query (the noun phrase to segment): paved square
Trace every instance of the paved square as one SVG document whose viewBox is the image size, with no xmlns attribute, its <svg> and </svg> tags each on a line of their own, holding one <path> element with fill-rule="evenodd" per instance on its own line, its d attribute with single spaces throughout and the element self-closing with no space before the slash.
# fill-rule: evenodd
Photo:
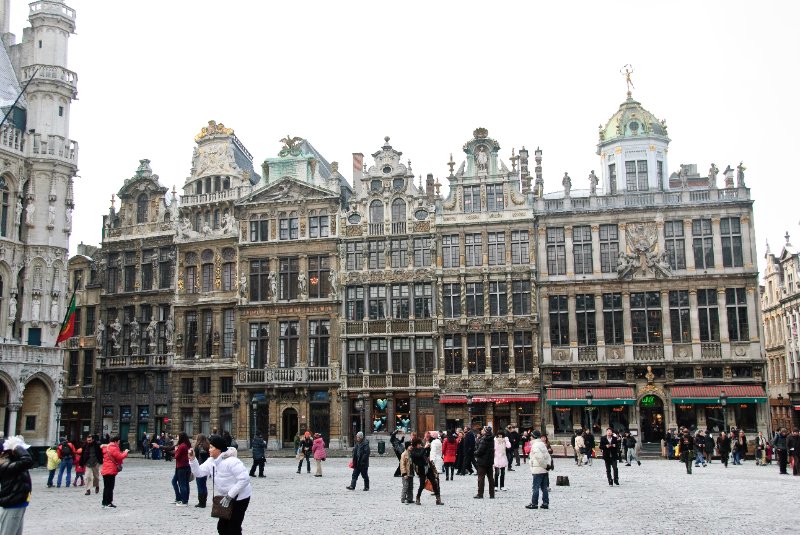
<svg viewBox="0 0 800 535">
<path fill-rule="evenodd" d="M 606 483 L 603 460 L 595 460 L 593 466 L 576 467 L 571 459 L 556 458 L 552 479 L 551 510 L 528 511 L 524 507 L 530 500 L 531 474 L 525 465 L 506 475 L 507 492 L 497 492 L 496 500 L 475 500 L 476 476 L 456 477 L 455 482 L 442 481 L 443 507 L 434 506 L 434 498 L 424 491 L 421 506 L 400 504 L 400 479 L 392 477 L 397 463 L 394 458 L 371 458 L 371 491 L 362 493 L 360 480 L 356 491 L 346 491 L 350 473 L 345 458 L 331 458 L 323 464 L 323 478 L 297 473 L 294 460 L 268 458 L 265 478 L 251 478 L 254 490 L 243 528 L 245 533 L 285 534 L 309 531 L 315 533 L 342 533 L 395 534 L 428 526 L 438 534 L 491 530 L 492 534 L 529 532 L 539 524 L 549 532 L 573 534 L 623 529 L 627 533 L 673 533 L 699 529 L 706 533 L 774 531 L 768 526 L 786 526 L 800 488 L 800 477 L 778 475 L 778 466 L 756 467 L 752 460 L 726 469 L 716 461 L 705 468 L 695 468 L 692 476 L 685 475 L 685 468 L 678 461 L 646 460 L 641 467 L 619 465 L 621 486 L 612 488 Z M 31 504 L 25 518 L 25 533 L 39 535 L 69 527 L 85 533 L 101 533 L 113 528 L 115 533 L 216 533 L 216 520 L 210 517 L 210 509 L 198 509 L 196 487 L 192 482 L 190 508 L 173 506 L 174 494 L 170 484 L 175 464 L 132 457 L 117 480 L 114 500 L 117 510 L 101 509 L 101 495 L 84 496 L 85 488 L 46 489 L 46 470 L 32 470 L 34 488 Z M 571 487 L 555 487 L 555 475 L 569 475 Z"/>
</svg>

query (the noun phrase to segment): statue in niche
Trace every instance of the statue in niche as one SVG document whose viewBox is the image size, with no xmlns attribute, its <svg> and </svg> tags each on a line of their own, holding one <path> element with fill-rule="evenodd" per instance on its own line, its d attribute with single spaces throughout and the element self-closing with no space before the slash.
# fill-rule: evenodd
<svg viewBox="0 0 800 535">
<path fill-rule="evenodd" d="M 58 297 L 55 295 L 52 299 L 50 314 L 50 321 L 53 323 L 58 323 L 59 319 L 59 308 Z"/>
<path fill-rule="evenodd" d="M 131 341 L 131 347 L 132 353 L 138 354 L 141 337 L 140 326 L 138 320 L 133 320 L 130 325 L 131 327 L 130 337 Z"/>
<path fill-rule="evenodd" d="M 32 320 L 37 323 L 40 319 L 40 310 L 41 302 L 39 296 L 34 296 L 32 302 Z"/>
<path fill-rule="evenodd" d="M 16 295 L 12 294 L 9 303 L 9 308 L 8 323 L 11 324 L 15 321 L 17 313 L 17 302 Z"/>
<path fill-rule="evenodd" d="M 102 348 L 103 337 L 105 329 L 105 326 L 101 318 L 100 320 L 99 318 L 95 333 L 96 340 L 96 344 L 97 348 Z"/>
<path fill-rule="evenodd" d="M 233 216 L 227 213 L 225 213 L 222 218 L 222 234 L 230 234 L 235 232 L 234 226 L 236 222 Z"/>
<path fill-rule="evenodd" d="M 596 175 L 593 169 L 590 173 L 589 177 L 590 187 L 590 195 L 594 196 L 595 195 L 596 195 L 597 186 L 599 183 L 599 179 Z"/>
<path fill-rule="evenodd" d="M 151 348 L 156 346 L 157 340 L 157 334 L 158 324 L 157 319 L 153 318 L 148 325 L 146 329 L 147 337 Z"/>
<path fill-rule="evenodd" d="M 174 322 L 171 316 L 166 319 L 165 325 L 165 334 L 168 346 L 172 344 L 172 339 L 174 331 Z"/>
<path fill-rule="evenodd" d="M 26 224 L 33 225 L 34 223 L 35 206 L 32 201 L 27 202 L 26 211 Z"/>
<path fill-rule="evenodd" d="M 331 270 L 329 273 L 329 281 L 330 289 L 329 296 L 334 298 L 338 298 L 338 279 L 336 271 Z"/>
<path fill-rule="evenodd" d="M 276 273 L 273 271 L 271 271 L 268 276 L 269 285 L 270 291 L 270 296 L 273 302 L 275 302 L 278 296 L 277 287 Z"/>
<path fill-rule="evenodd" d="M 16 202 L 15 223 L 16 226 L 19 227 L 21 220 L 22 213 L 23 209 L 22 201 L 21 197 L 18 197 Z"/>
<path fill-rule="evenodd" d="M 488 156 L 486 152 L 486 147 L 481 146 L 476 153 L 475 156 L 478 171 L 488 171 Z"/>
<path fill-rule="evenodd" d="M 307 284 L 306 275 L 304 271 L 300 271 L 298 278 L 298 294 L 301 296 L 305 296 L 307 293 Z"/>
<path fill-rule="evenodd" d="M 245 275 L 241 275 L 239 283 L 239 293 L 242 298 L 247 297 L 247 276 Z"/>
<path fill-rule="evenodd" d="M 48 208 L 48 226 L 52 226 L 51 227 L 55 226 L 56 215 L 56 211 L 55 206 L 51 205 Z"/>
<path fill-rule="evenodd" d="M 111 327 L 111 334 L 113 343 L 115 349 L 120 349 L 120 335 L 122 328 L 122 326 L 118 318 L 115 318 L 113 322 L 110 327 Z"/>
</svg>

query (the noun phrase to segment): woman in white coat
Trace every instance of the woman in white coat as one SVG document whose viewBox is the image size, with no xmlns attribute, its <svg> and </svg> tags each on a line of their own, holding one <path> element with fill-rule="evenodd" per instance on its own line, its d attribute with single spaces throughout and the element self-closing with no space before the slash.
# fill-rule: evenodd
<svg viewBox="0 0 800 535">
<path fill-rule="evenodd" d="M 209 439 L 209 457 L 201 466 L 194 455 L 194 450 L 190 448 L 188 452 L 190 467 L 196 478 L 212 476 L 214 495 L 223 497 L 222 506 L 232 508 L 231 518 L 227 520 L 220 518 L 217 525 L 218 535 L 241 535 L 241 528 L 245 513 L 248 507 L 252 491 L 247 467 L 238 459 L 236 449 L 231 447 L 227 447 L 224 438 L 218 435 L 212 435 Z"/>
<path fill-rule="evenodd" d="M 444 465 L 442 451 L 442 443 L 439 437 L 439 433 L 436 431 L 430 432 L 430 459 L 434 464 L 438 473 L 442 473 Z"/>
<path fill-rule="evenodd" d="M 494 480 L 495 488 L 498 488 L 503 491 L 507 490 L 504 486 L 505 473 L 508 466 L 508 458 L 506 453 L 511 447 L 510 441 L 505 435 L 503 430 L 498 430 L 498 431 L 494 439 L 494 460 L 493 464 L 494 468 Z"/>
<path fill-rule="evenodd" d="M 587 463 L 585 443 L 584 437 L 582 433 L 579 433 L 575 438 L 575 443 L 574 447 L 576 452 L 577 465 L 580 466 Z"/>
</svg>

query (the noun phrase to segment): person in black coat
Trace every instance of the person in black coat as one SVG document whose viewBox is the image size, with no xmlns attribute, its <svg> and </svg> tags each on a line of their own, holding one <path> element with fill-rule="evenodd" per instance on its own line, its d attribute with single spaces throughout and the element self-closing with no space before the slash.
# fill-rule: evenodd
<svg viewBox="0 0 800 535">
<path fill-rule="evenodd" d="M 607 428 L 606 433 L 600 440 L 600 446 L 605 464 L 607 478 L 610 486 L 619 485 L 618 470 L 617 464 L 619 457 L 619 451 L 620 447 L 619 438 L 613 434 L 612 428 Z"/>
<path fill-rule="evenodd" d="M 705 437 L 706 444 L 705 445 L 705 451 L 707 462 L 710 464 L 712 461 L 713 456 L 715 447 L 715 441 L 712 432 L 708 431 Z"/>
<path fill-rule="evenodd" d="M 422 440 L 418 438 L 414 438 L 412 442 L 412 448 L 410 452 L 410 456 L 419 480 L 419 487 L 417 491 L 415 504 L 421 505 L 420 497 L 425 486 L 426 479 L 430 481 L 436 500 L 436 505 L 443 505 L 440 495 L 440 490 L 438 474 L 434 465 L 430 459 L 430 443 L 423 444 Z"/>
<path fill-rule="evenodd" d="M 250 477 L 256 477 L 256 469 L 258 468 L 259 473 L 258 477 L 264 477 L 265 457 L 265 452 L 267 445 L 266 441 L 264 440 L 261 432 L 257 431 L 255 436 L 251 441 L 251 447 L 253 462 L 253 464 L 249 472 Z"/>
<path fill-rule="evenodd" d="M 349 490 L 354 490 L 359 476 L 363 477 L 364 485 L 363 491 L 369 491 L 369 479 L 368 472 L 370 456 L 370 448 L 369 441 L 364 438 L 364 433 L 359 431 L 356 435 L 356 442 L 354 446 L 352 458 L 353 469 L 350 486 L 346 487 Z"/>
<path fill-rule="evenodd" d="M 516 460 L 516 466 L 520 466 L 519 451 L 520 435 L 516 427 L 508 426 L 508 436 L 511 448 L 507 450 L 508 470 L 510 471 L 514 471 L 512 467 L 512 458 Z"/>
<path fill-rule="evenodd" d="M 84 494 L 88 495 L 91 494 L 91 487 L 95 486 L 95 493 L 99 493 L 100 471 L 100 467 L 103 461 L 103 453 L 99 441 L 95 435 L 87 435 L 86 439 L 82 445 L 82 451 L 79 461 L 79 466 L 88 468 L 86 482 L 87 489 Z"/>
<path fill-rule="evenodd" d="M 33 467 L 33 459 L 28 451 L 29 447 L 20 436 L 8 438 L 2 445 L 2 453 L 0 453 L 0 511 L 0 527 L 4 533 L 22 533 L 23 522 L 32 487 L 29 469 Z"/>
<path fill-rule="evenodd" d="M 462 441 L 463 445 L 463 459 L 462 476 L 467 471 L 471 476 L 474 472 L 473 465 L 474 463 L 476 443 L 476 436 L 472 429 L 464 431 L 464 437 Z"/>
<path fill-rule="evenodd" d="M 692 468 L 694 445 L 694 440 L 689 431 L 688 428 L 683 428 L 682 433 L 678 438 L 680 461 L 686 465 L 687 474 L 692 474 Z"/>
<path fill-rule="evenodd" d="M 401 477 L 399 460 L 401 456 L 405 449 L 403 441 L 404 437 L 400 439 L 396 438 L 399 430 L 395 429 L 390 435 L 390 443 L 397 457 L 398 461 L 398 465 L 393 477 Z"/>
<path fill-rule="evenodd" d="M 716 441 L 716 446 L 720 456 L 721 460 L 726 468 L 728 467 L 728 463 L 729 457 L 731 450 L 731 440 L 723 430 L 718 437 Z"/>
<path fill-rule="evenodd" d="M 477 467 L 478 485 L 478 492 L 474 498 L 479 499 L 483 499 L 484 489 L 484 478 L 488 478 L 489 494 L 492 499 L 495 497 L 494 490 L 493 466 L 494 460 L 494 437 L 491 426 L 485 426 L 482 431 L 480 437 L 477 441 L 475 449 L 475 463 Z"/>
</svg>

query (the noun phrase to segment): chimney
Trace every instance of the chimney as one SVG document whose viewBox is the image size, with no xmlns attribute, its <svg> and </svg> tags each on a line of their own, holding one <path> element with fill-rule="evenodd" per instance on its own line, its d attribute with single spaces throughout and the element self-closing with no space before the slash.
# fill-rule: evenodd
<svg viewBox="0 0 800 535">
<path fill-rule="evenodd" d="M 429 202 L 433 200 L 435 192 L 434 191 L 434 179 L 432 173 L 428 173 L 426 180 L 426 196 Z"/>
<path fill-rule="evenodd" d="M 362 186 L 361 181 L 363 177 L 363 161 L 364 157 L 363 153 L 353 153 L 353 186 L 354 192 L 358 193 L 361 192 Z"/>
<path fill-rule="evenodd" d="M 530 192 L 530 177 L 528 164 L 529 152 L 524 146 L 519 152 L 520 174 L 522 181 L 522 192 L 526 194 Z"/>
</svg>

